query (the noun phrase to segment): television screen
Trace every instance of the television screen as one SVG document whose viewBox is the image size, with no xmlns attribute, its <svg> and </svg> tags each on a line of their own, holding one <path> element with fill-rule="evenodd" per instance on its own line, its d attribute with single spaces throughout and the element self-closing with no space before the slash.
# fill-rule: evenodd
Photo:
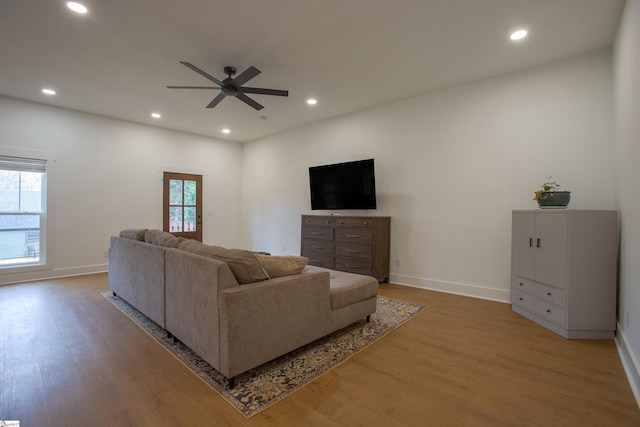
<svg viewBox="0 0 640 427">
<path fill-rule="evenodd" d="M 359 209 L 376 209 L 376 199 L 375 182 L 374 159 L 310 167 L 309 174 L 311 197 L 311 210 L 336 210 Z"/>
</svg>

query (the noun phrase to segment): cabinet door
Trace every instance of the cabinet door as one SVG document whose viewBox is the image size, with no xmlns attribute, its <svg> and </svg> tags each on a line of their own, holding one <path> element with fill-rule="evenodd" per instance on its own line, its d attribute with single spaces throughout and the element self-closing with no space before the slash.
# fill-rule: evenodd
<svg viewBox="0 0 640 427">
<path fill-rule="evenodd" d="M 512 219 L 512 273 L 524 277 L 535 279 L 535 213 L 525 212 L 513 212 Z"/>
<path fill-rule="evenodd" d="M 547 212 L 536 214 L 536 239 L 535 243 L 536 249 L 536 280 L 543 283 L 560 287 L 566 289 L 567 285 L 568 253 L 568 215 L 566 212 Z"/>
</svg>

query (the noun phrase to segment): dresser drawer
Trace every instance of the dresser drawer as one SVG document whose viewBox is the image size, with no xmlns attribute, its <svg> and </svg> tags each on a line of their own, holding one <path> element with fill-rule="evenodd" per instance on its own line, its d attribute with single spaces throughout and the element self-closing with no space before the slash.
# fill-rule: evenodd
<svg viewBox="0 0 640 427">
<path fill-rule="evenodd" d="M 304 238 L 315 239 L 329 240 L 333 240 L 333 228 L 311 227 L 306 227 L 302 229 L 302 234 Z"/>
<path fill-rule="evenodd" d="M 333 256 L 329 255 L 319 254 L 304 254 L 303 252 L 303 256 L 310 258 L 308 264 L 325 268 L 334 269 L 334 260 Z"/>
<path fill-rule="evenodd" d="M 311 253 L 326 254 L 332 255 L 334 252 L 334 245 L 333 241 L 322 240 L 308 239 L 304 239 L 303 248 L 303 254 Z"/>
<path fill-rule="evenodd" d="M 369 245 L 360 245 L 341 243 L 337 243 L 335 247 L 335 252 L 336 256 L 341 257 L 352 257 L 362 259 L 370 260 L 373 256 L 372 251 L 372 247 Z"/>
<path fill-rule="evenodd" d="M 374 218 L 361 217 L 357 218 L 339 218 L 335 219 L 335 226 L 338 227 L 369 227 L 369 228 L 373 227 L 374 222 Z"/>
<path fill-rule="evenodd" d="M 336 228 L 335 233 L 335 239 L 338 241 L 361 242 L 366 243 L 371 243 L 373 238 L 373 234 L 372 230 L 366 229 L 342 229 Z"/>
<path fill-rule="evenodd" d="M 558 307 L 517 289 L 512 288 L 511 295 L 512 303 L 540 317 L 548 320 L 562 326 L 566 326 L 566 309 Z"/>
<path fill-rule="evenodd" d="M 368 275 L 372 275 L 372 263 L 369 261 L 357 259 L 339 258 L 335 258 L 335 269 L 348 272 L 359 274 Z"/>
<path fill-rule="evenodd" d="M 566 307 L 567 295 L 566 291 L 553 287 L 552 287 L 528 280 L 514 275 L 512 278 L 512 289 L 517 289 L 539 298 L 547 302 L 552 303 L 561 307 Z"/>
<path fill-rule="evenodd" d="M 302 216 L 302 224 L 305 226 L 334 226 L 334 220 L 332 217 L 312 216 Z"/>
</svg>

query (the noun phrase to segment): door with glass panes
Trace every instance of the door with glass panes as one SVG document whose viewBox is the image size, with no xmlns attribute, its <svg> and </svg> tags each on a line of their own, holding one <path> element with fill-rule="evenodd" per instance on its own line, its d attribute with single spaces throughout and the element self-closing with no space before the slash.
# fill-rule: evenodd
<svg viewBox="0 0 640 427">
<path fill-rule="evenodd" d="M 202 176 L 198 175 L 164 172 L 163 221 L 163 230 L 171 233 L 178 237 L 183 237 L 202 241 Z"/>
</svg>

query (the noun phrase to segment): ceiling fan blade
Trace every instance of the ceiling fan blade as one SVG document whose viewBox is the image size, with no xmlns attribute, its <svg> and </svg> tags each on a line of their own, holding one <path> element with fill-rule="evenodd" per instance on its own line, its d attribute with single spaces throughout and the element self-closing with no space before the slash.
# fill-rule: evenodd
<svg viewBox="0 0 640 427">
<path fill-rule="evenodd" d="M 218 87 L 212 87 L 194 86 L 166 86 L 167 88 L 176 89 L 209 89 L 214 90 L 212 89 L 220 90 L 220 88 Z"/>
<path fill-rule="evenodd" d="M 281 96 L 288 97 L 288 91 L 284 90 L 269 89 L 259 88 L 246 87 L 242 87 L 238 89 L 238 91 L 244 93 L 259 94 L 268 95 Z"/>
<path fill-rule="evenodd" d="M 226 96 L 225 94 L 221 92 L 221 93 L 216 96 L 206 107 L 207 108 L 212 108 L 219 104 Z"/>
<path fill-rule="evenodd" d="M 200 74 L 206 78 L 221 86 L 223 85 L 223 83 L 214 77 L 210 75 L 204 71 L 193 65 L 189 63 L 184 61 L 180 61 L 180 63 L 184 65 L 194 71 Z"/>
<path fill-rule="evenodd" d="M 264 108 L 262 105 L 250 98 L 246 95 L 243 93 L 239 92 L 236 94 L 236 98 L 239 99 L 252 107 L 257 110 L 260 110 Z"/>
<path fill-rule="evenodd" d="M 251 66 L 239 75 L 233 80 L 234 85 L 238 88 L 262 72 L 256 68 L 252 66 Z"/>
</svg>

